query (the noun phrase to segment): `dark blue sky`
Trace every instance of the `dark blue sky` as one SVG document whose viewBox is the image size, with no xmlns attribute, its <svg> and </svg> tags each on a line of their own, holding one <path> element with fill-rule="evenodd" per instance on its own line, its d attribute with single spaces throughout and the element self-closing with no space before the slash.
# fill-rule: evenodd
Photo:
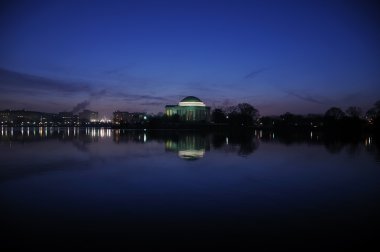
<svg viewBox="0 0 380 252">
<path fill-rule="evenodd" d="M 211 106 L 231 105 L 240 102 L 248 102 L 258 108 L 263 115 L 280 114 L 288 111 L 294 113 L 321 113 L 332 106 L 346 107 L 354 105 L 368 109 L 380 96 L 380 8 L 375 1 L 278 1 L 53 1 L 2 1 L 0 8 L 0 108 L 40 110 L 51 112 L 70 111 L 78 104 L 82 104 L 103 114 L 109 115 L 115 110 L 158 112 L 164 110 L 164 105 L 176 103 L 186 95 L 196 95 Z"/>
</svg>

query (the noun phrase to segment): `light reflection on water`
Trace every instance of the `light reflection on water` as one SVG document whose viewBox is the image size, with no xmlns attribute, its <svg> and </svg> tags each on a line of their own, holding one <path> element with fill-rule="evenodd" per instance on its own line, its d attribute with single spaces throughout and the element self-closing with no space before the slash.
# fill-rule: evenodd
<svg viewBox="0 0 380 252">
<path fill-rule="evenodd" d="M 0 141 L 0 215 L 8 234 L 7 241 L 17 240 L 17 244 L 35 242 L 57 241 L 64 237 L 70 240 L 85 236 L 89 240 L 104 240 L 109 244 L 121 243 L 124 247 L 129 242 L 150 240 L 157 241 L 175 240 L 182 244 L 192 237 L 194 241 L 244 241 L 269 242 L 275 239 L 298 242 L 314 235 L 326 235 L 346 244 L 376 241 L 369 230 L 379 224 L 380 202 L 380 156 L 378 141 L 375 136 L 339 137 L 327 136 L 315 131 L 292 136 L 258 130 L 250 132 L 216 132 L 128 130 L 103 128 L 76 128 L 35 127 L 11 128 L 2 127 Z"/>
<path fill-rule="evenodd" d="M 90 136 L 98 138 L 110 138 L 114 136 L 118 136 L 121 134 L 125 134 L 133 130 L 117 129 L 114 130 L 109 128 L 97 128 L 93 127 L 91 128 L 69 127 L 64 128 L 56 127 L 7 127 L 1 126 L 1 133 L 2 141 L 7 140 L 20 140 L 20 138 L 11 138 L 14 136 L 22 137 L 26 140 L 31 136 L 36 136 L 41 138 L 45 138 L 51 136 L 70 137 L 70 135 L 75 136 Z M 275 140 L 278 139 L 274 132 L 266 132 L 266 133 L 261 130 L 255 130 L 251 133 L 258 139 L 264 139 L 266 140 L 271 139 Z M 141 130 L 138 138 L 144 142 L 147 142 L 147 137 L 146 130 L 142 131 Z M 363 143 L 367 146 L 372 144 L 373 140 L 373 136 L 368 136 L 364 138 Z M 315 140 L 313 139 L 321 137 L 315 132 L 313 137 L 313 131 L 309 131 L 310 140 Z M 228 145 L 228 136 L 226 136 L 225 140 Z"/>
<path fill-rule="evenodd" d="M 92 142 L 107 141 L 107 145 L 111 143 L 109 140 L 116 144 L 132 142 L 147 144 L 153 142 L 164 142 L 164 147 L 167 152 L 176 152 L 180 158 L 187 160 L 196 160 L 204 157 L 210 150 L 210 145 L 215 150 L 222 149 L 229 152 L 234 152 L 241 156 L 245 156 L 253 154 L 259 147 L 261 143 L 275 143 L 289 145 L 295 144 L 318 145 L 322 146 L 331 153 L 339 153 L 345 149 L 349 152 L 354 153 L 363 150 L 363 149 L 375 155 L 375 160 L 380 161 L 378 143 L 372 135 L 340 138 L 330 135 L 324 136 L 322 133 L 310 131 L 300 135 L 287 135 L 259 130 L 241 133 L 237 132 L 228 132 L 204 133 L 188 131 L 160 131 L 140 130 L 140 131 L 121 129 L 99 128 L 92 127 L 88 128 L 72 127 L 63 128 L 55 127 L 3 127 L 2 125 L 1 130 L 0 143 L 7 144 L 9 148 L 20 142 L 26 144 L 30 142 L 41 142 L 54 139 L 64 141 L 73 141 L 77 146 L 79 141 L 88 144 Z"/>
<path fill-rule="evenodd" d="M 225 133 L 199 134 L 188 132 L 184 134 L 164 134 L 165 131 L 147 131 L 145 130 L 137 131 L 122 129 L 98 128 L 92 127 L 88 128 L 72 127 L 63 128 L 57 127 L 6 127 L 2 126 L 1 131 L 0 142 L 5 143 L 9 143 L 9 147 L 12 148 L 12 143 L 23 142 L 23 143 L 41 141 L 52 139 L 71 141 L 97 142 L 102 139 L 111 139 L 116 143 L 120 143 L 120 141 L 130 141 L 144 143 L 163 140 L 167 151 L 173 151 L 177 152 L 179 157 L 190 160 L 194 160 L 204 157 L 205 153 L 210 150 L 210 141 L 216 150 L 221 145 L 229 145 L 241 147 L 237 154 L 246 155 L 250 155 L 259 147 L 260 142 L 271 143 L 294 144 L 323 145 L 330 153 L 337 153 L 347 147 L 354 151 L 359 151 L 362 147 L 373 152 L 378 152 L 378 148 L 374 141 L 374 136 L 362 136 L 354 138 L 348 138 L 346 137 L 341 139 L 329 136 L 324 136 L 320 133 L 311 131 L 300 136 L 286 136 L 272 132 L 264 132 L 261 130 L 255 130 L 251 132 L 246 132 L 242 135 L 233 132 Z"/>
</svg>

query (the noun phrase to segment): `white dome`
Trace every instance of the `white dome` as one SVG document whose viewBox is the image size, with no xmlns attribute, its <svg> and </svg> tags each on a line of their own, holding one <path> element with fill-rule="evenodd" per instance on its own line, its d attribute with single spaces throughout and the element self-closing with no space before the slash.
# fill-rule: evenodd
<svg viewBox="0 0 380 252">
<path fill-rule="evenodd" d="M 203 107 L 207 106 L 198 98 L 193 96 L 190 96 L 186 97 L 180 101 L 178 105 L 181 106 L 194 106 Z"/>
</svg>

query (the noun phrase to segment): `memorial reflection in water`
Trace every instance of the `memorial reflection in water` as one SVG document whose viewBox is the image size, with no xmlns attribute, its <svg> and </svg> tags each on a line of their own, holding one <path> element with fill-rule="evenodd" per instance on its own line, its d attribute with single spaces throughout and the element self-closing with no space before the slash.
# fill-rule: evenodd
<svg viewBox="0 0 380 252">
<path fill-rule="evenodd" d="M 177 152 L 179 157 L 188 160 L 195 160 L 204 157 L 206 151 L 210 151 L 210 142 L 208 137 L 202 137 L 198 135 L 187 135 L 183 136 L 179 136 L 177 139 L 165 139 L 165 150 L 172 152 Z"/>
</svg>

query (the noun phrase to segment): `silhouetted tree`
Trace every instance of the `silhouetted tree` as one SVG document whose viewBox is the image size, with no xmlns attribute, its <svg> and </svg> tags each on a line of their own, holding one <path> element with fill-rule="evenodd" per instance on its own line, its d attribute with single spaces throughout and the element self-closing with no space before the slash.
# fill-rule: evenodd
<svg viewBox="0 0 380 252">
<path fill-rule="evenodd" d="M 347 131 L 349 131 L 360 132 L 365 125 L 365 121 L 363 120 L 362 119 L 362 111 L 360 107 L 350 106 L 346 111 L 347 117 L 343 120 L 345 125 L 344 129 Z"/>
<path fill-rule="evenodd" d="M 346 117 L 345 113 L 339 108 L 335 107 L 332 107 L 326 111 L 324 121 L 324 125 L 326 129 L 334 130 L 334 131 L 346 129 L 347 128 L 344 122 L 344 120 Z"/>
<path fill-rule="evenodd" d="M 246 115 L 250 117 L 254 120 L 255 120 L 259 117 L 259 113 L 258 110 L 251 105 L 247 103 L 240 103 L 242 104 L 238 104 L 238 106 L 237 106 L 239 110 L 242 115 Z"/>
<path fill-rule="evenodd" d="M 259 117 L 259 112 L 256 108 L 251 105 L 247 103 L 241 103 L 236 106 L 230 106 L 226 108 L 225 109 L 225 118 L 229 118 L 226 121 L 232 126 L 253 126 L 258 119 Z"/>
<path fill-rule="evenodd" d="M 242 104 L 238 104 L 237 107 L 239 115 L 240 123 L 244 125 L 253 125 L 258 118 L 259 117 L 259 113 L 258 110 L 251 105 L 247 103 L 240 103 Z"/>
<path fill-rule="evenodd" d="M 287 128 L 294 127 L 300 128 L 301 127 L 309 126 L 308 122 L 307 124 L 307 120 L 304 116 L 300 115 L 295 115 L 291 113 L 287 112 L 286 113 L 280 116 L 280 126 L 283 127 Z"/>
<path fill-rule="evenodd" d="M 376 117 L 377 114 L 380 113 L 380 100 L 376 102 L 375 102 L 373 107 L 368 110 L 367 113 L 367 114 L 371 114 L 369 115 Z"/>
<path fill-rule="evenodd" d="M 330 119 L 339 120 L 344 118 L 345 117 L 345 113 L 339 108 L 335 107 L 331 107 L 333 108 L 328 109 L 325 114 L 325 117 Z"/>
<path fill-rule="evenodd" d="M 355 118 L 360 118 L 362 115 L 362 111 L 360 107 L 351 106 L 346 110 L 346 114 L 350 117 Z"/>
<path fill-rule="evenodd" d="M 212 121 L 215 123 L 222 123 L 226 122 L 226 115 L 222 109 L 216 108 L 218 109 L 214 109 L 212 113 Z"/>
<path fill-rule="evenodd" d="M 237 113 L 238 111 L 237 106 L 227 106 L 226 108 L 225 106 L 223 110 L 226 115 L 232 114 L 233 113 Z"/>
<path fill-rule="evenodd" d="M 377 114 L 377 112 L 375 108 L 373 108 L 369 109 L 366 113 L 366 118 L 371 121 L 372 121 L 376 118 Z"/>
<path fill-rule="evenodd" d="M 374 129 L 379 133 L 380 133 L 380 101 L 379 99 L 376 103 L 375 101 L 374 107 L 373 107 L 367 111 L 366 116 L 369 121 L 374 125 Z"/>
</svg>

